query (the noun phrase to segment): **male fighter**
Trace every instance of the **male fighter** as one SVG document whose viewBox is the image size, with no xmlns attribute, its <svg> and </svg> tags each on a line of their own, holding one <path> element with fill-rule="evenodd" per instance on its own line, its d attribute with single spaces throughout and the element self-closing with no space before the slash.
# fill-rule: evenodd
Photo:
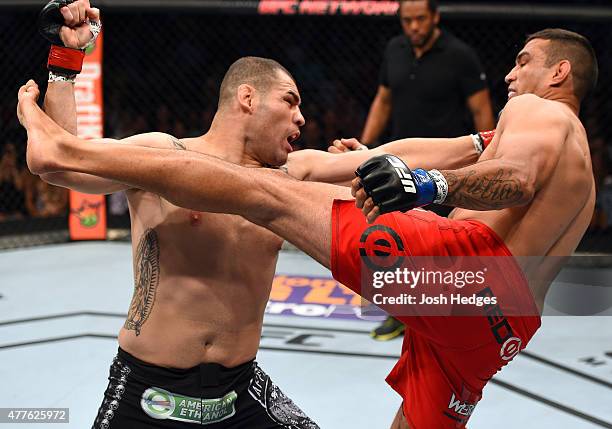
<svg viewBox="0 0 612 429">
<path fill-rule="evenodd" d="M 40 176 L 48 182 L 89 193 L 108 193 L 126 189 L 131 212 L 135 279 L 135 291 L 126 322 L 119 335 L 120 351 L 111 368 L 110 381 L 94 427 L 135 428 L 177 424 L 177 415 L 154 414 L 156 394 L 177 399 L 178 395 L 207 400 L 211 410 L 217 407 L 222 411 L 215 414 L 204 409 L 195 418 L 202 422 L 227 427 L 317 427 L 283 395 L 253 361 L 258 348 L 264 311 L 273 279 L 281 238 L 237 216 L 206 213 L 181 209 L 163 198 L 118 182 L 91 175 L 71 172 L 51 172 Z M 299 106 L 299 92 L 290 73 L 276 62 L 260 58 L 243 58 L 230 67 L 221 85 L 219 108 L 210 131 L 199 138 L 179 140 L 169 135 L 154 133 L 125 139 L 121 145 L 144 145 L 158 148 L 205 153 L 235 164 L 250 167 L 285 166 L 293 177 L 302 179 L 349 183 L 357 166 L 371 156 L 389 151 L 415 161 L 414 165 L 459 167 L 476 161 L 478 154 L 472 138 L 400 141 L 370 152 L 355 152 L 339 157 L 318 151 L 300 151 L 289 155 L 291 141 L 299 136 L 299 129 L 304 122 Z M 73 135 L 76 130 L 75 102 L 72 82 L 78 69 L 64 73 L 74 63 L 69 59 L 82 53 L 65 49 L 82 47 L 91 40 L 88 18 L 96 22 L 99 14 L 84 0 L 71 3 L 50 2 L 51 12 L 60 12 L 66 25 L 56 28 L 58 38 L 50 60 L 51 78 L 45 100 L 45 111 Z M 437 155 L 423 156 L 423 146 L 436 148 Z"/>
<path fill-rule="evenodd" d="M 558 29 L 548 29 L 531 35 L 516 58 L 516 65 L 506 77 L 509 97 L 494 138 L 477 163 L 456 170 L 411 171 L 398 159 L 383 155 L 359 168 L 360 181 L 352 186 L 358 203 L 372 222 L 381 213 L 398 208 L 405 210 L 441 199 L 459 207 L 448 220 L 415 209 L 403 214 L 391 213 L 376 219 L 376 226 L 388 228 L 400 235 L 409 256 L 428 255 L 554 256 L 572 254 L 586 229 L 594 208 L 595 190 L 585 130 L 577 117 L 581 101 L 597 82 L 597 62 L 590 42 L 578 34 Z M 273 170 L 244 168 L 210 156 L 189 151 L 173 151 L 115 143 L 83 142 L 62 130 L 36 106 L 37 88 L 31 81 L 19 91 L 18 115 L 28 134 L 27 164 L 35 175 L 66 170 L 98 175 L 158 194 L 171 203 L 196 210 L 237 214 L 287 239 L 333 271 L 334 277 L 359 293 L 361 289 L 359 240 L 370 226 L 353 205 L 348 189 L 327 184 L 297 182 Z M 524 347 L 540 325 L 538 314 L 550 282 L 528 283 L 536 316 L 506 317 L 498 311 L 495 316 L 454 319 L 413 316 L 400 318 L 409 326 L 401 358 L 387 380 L 404 398 L 403 406 L 394 423 L 395 427 L 410 425 L 413 429 L 464 427 L 488 380 Z M 492 294 L 524 294 L 526 287 L 520 274 L 508 272 L 509 282 L 490 286 Z M 559 267 L 530 263 L 521 267 L 527 279 L 553 279 Z M 503 320 L 507 336 L 492 335 L 491 322 Z M 395 177 L 398 172 L 414 186 L 408 187 Z M 457 329 L 470 335 L 456 336 Z"/>
</svg>

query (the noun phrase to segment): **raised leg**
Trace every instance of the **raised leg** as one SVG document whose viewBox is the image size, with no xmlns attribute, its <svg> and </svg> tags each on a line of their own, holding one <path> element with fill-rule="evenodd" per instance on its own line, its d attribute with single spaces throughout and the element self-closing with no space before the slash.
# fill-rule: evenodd
<svg viewBox="0 0 612 429">
<path fill-rule="evenodd" d="M 113 180 L 155 193 L 176 205 L 194 210 L 236 214 L 268 229 L 289 241 L 330 269 L 331 233 L 331 208 L 334 199 L 350 199 L 350 189 L 327 184 L 299 182 L 276 170 L 246 168 L 228 163 L 220 159 L 194 152 L 159 149 L 116 143 L 99 143 L 82 141 L 62 130 L 36 106 L 29 105 L 23 111 L 26 118 L 24 124 L 28 132 L 28 162 L 37 174 L 54 170 L 82 172 Z"/>
</svg>

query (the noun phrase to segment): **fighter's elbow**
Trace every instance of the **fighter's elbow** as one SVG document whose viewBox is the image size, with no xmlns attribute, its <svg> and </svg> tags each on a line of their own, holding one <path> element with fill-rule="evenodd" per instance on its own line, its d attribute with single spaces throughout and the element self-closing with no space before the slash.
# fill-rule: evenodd
<svg viewBox="0 0 612 429">
<path fill-rule="evenodd" d="M 530 204 L 534 198 L 536 194 L 536 182 L 535 178 L 531 175 L 527 174 L 522 174 L 518 179 L 516 197 L 516 206 L 524 206 Z"/>
</svg>

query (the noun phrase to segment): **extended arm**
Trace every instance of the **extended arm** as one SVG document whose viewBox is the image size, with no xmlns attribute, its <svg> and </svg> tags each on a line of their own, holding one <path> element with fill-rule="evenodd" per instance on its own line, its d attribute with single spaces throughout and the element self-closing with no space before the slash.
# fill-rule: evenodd
<svg viewBox="0 0 612 429">
<path fill-rule="evenodd" d="M 498 129 L 499 138 L 494 155 L 471 166 L 455 170 L 429 171 L 422 169 L 411 170 L 399 160 L 389 156 L 371 159 L 357 170 L 360 178 L 353 181 L 353 195 L 357 198 L 357 203 L 371 223 L 379 214 L 397 210 L 403 211 L 435 202 L 473 210 L 494 210 L 528 204 L 549 178 L 556 166 L 568 134 L 567 121 L 558 109 L 534 96 L 521 96 L 512 100 L 507 104 Z"/>
<path fill-rule="evenodd" d="M 394 141 L 371 150 L 346 152 L 341 154 L 336 154 L 315 150 L 303 150 L 290 154 L 287 165 L 288 173 L 299 180 L 315 181 L 343 185 L 348 185 L 354 178 L 354 172 L 360 164 L 377 155 L 390 154 L 398 156 L 411 168 L 422 167 L 420 168 L 457 169 L 475 163 L 480 155 L 475 146 L 471 136 L 444 139 L 442 138 L 411 138 Z"/>
</svg>

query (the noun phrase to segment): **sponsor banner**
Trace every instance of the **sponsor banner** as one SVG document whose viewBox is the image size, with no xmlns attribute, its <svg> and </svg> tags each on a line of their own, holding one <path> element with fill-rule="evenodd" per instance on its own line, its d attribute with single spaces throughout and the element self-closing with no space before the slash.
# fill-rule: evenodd
<svg viewBox="0 0 612 429">
<path fill-rule="evenodd" d="M 262 15 L 352 15 L 389 16 L 396 15 L 399 7 L 399 2 L 395 1 L 377 0 L 373 1 L 361 0 L 260 0 L 258 7 L 258 13 Z"/>
<path fill-rule="evenodd" d="M 82 72 L 78 75 L 75 85 L 75 93 L 77 116 L 77 136 L 84 139 L 98 139 L 103 137 L 103 110 L 102 87 L 102 68 L 103 36 L 101 32 L 94 46 L 88 49 L 84 60 Z M 85 240 L 98 239 L 102 240 L 106 238 L 106 214 L 105 197 L 101 195 L 88 195 L 70 190 L 70 205 L 69 228 L 71 240 Z"/>
<path fill-rule="evenodd" d="M 274 279 L 269 301 L 266 307 L 266 314 L 275 315 L 291 315 L 308 317 L 377 320 L 381 319 L 381 311 L 370 311 L 367 316 L 362 315 L 362 305 L 369 305 L 362 298 L 332 278 L 281 275 L 277 275 Z"/>
</svg>

